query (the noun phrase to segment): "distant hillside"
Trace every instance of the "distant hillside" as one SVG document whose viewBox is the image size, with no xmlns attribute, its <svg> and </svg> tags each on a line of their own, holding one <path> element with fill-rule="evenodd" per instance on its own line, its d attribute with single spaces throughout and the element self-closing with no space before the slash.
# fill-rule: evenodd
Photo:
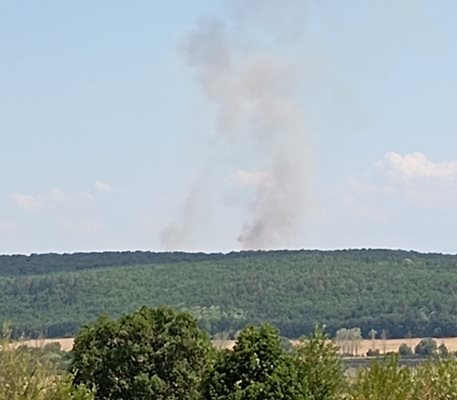
<svg viewBox="0 0 457 400">
<path fill-rule="evenodd" d="M 316 323 L 326 324 L 331 333 L 342 327 L 360 327 L 365 335 L 373 328 L 380 332 L 385 329 L 390 337 L 423 336 L 457 336 L 457 256 L 386 250 L 343 250 L 339 251 L 296 251 L 240 252 L 227 254 L 126 252 L 84 253 L 59 255 L 49 254 L 26 256 L 0 256 L 0 321 L 9 320 L 13 324 L 15 335 L 60 337 L 74 334 L 80 325 L 93 320 L 103 313 L 114 316 L 131 311 L 143 305 L 154 306 L 164 304 L 190 310 L 199 318 L 201 326 L 212 333 L 225 332 L 232 334 L 248 323 L 270 322 L 278 327 L 282 335 L 294 338 L 309 332 Z"/>
</svg>

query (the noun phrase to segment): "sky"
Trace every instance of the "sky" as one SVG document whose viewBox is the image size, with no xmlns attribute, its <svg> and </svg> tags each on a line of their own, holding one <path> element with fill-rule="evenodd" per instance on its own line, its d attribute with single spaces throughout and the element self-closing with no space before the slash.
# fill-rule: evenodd
<svg viewBox="0 0 457 400">
<path fill-rule="evenodd" d="M 457 223 L 457 49 L 457 2 L 450 0 L 205 0 L 182 1 L 94 0 L 0 0 L 0 254 L 118 250 L 175 250 L 224 252 L 245 249 L 299 248 L 311 249 L 362 248 L 391 248 L 456 254 L 455 227 Z"/>
</svg>

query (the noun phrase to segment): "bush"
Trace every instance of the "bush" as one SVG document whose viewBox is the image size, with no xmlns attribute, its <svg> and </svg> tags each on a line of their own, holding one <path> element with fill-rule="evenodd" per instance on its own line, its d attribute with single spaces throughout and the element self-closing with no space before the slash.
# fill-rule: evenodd
<svg viewBox="0 0 457 400">
<path fill-rule="evenodd" d="M 25 346 L 15 349 L 12 345 L 9 339 L 10 329 L 5 329 L 5 336 L 0 338 L 0 400 L 94 400 L 94 394 L 84 386 L 72 386 L 72 379 L 68 374 L 60 375 L 51 363 L 43 361 L 43 351 L 40 349 L 30 349 Z"/>
<path fill-rule="evenodd" d="M 456 358 L 452 357 L 450 358 L 445 358 L 435 359 L 432 361 L 428 361 L 418 366 L 415 378 L 415 388 L 414 399 L 426 400 L 457 399 L 457 362 Z"/>
<path fill-rule="evenodd" d="M 447 348 L 443 342 L 438 348 L 438 354 L 443 357 L 445 357 L 449 356 L 449 352 Z"/>
<path fill-rule="evenodd" d="M 371 349 L 367 351 L 366 356 L 369 357 L 379 357 L 380 355 L 380 350 L 378 349 Z"/>
<path fill-rule="evenodd" d="M 404 343 L 399 346 L 398 354 L 399 352 L 400 357 L 413 357 L 414 355 L 414 354 L 411 348 L 405 343 Z"/>
<path fill-rule="evenodd" d="M 415 353 L 417 356 L 424 357 L 435 355 L 437 351 L 437 343 L 434 339 L 430 338 L 425 338 L 427 339 L 422 339 L 415 348 Z"/>
<path fill-rule="evenodd" d="M 359 369 L 350 390 L 351 399 L 354 400 L 410 400 L 414 385 L 413 376 L 410 368 L 403 368 L 399 366 L 398 360 L 398 356 L 389 356 L 383 361 L 374 361 L 369 369 Z"/>
</svg>

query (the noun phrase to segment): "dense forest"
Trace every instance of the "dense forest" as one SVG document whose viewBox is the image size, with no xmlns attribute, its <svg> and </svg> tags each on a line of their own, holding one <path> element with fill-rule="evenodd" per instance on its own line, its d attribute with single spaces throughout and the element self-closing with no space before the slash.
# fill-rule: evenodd
<svg viewBox="0 0 457 400">
<path fill-rule="evenodd" d="M 7 320 L 13 324 L 13 335 L 58 337 L 74 335 L 83 324 L 93 321 L 102 313 L 115 317 L 144 306 L 168 305 L 191 312 L 198 318 L 200 326 L 213 334 L 232 335 L 249 323 L 257 324 L 267 321 L 278 327 L 282 336 L 295 338 L 312 331 L 316 323 L 325 324 L 330 334 L 343 327 L 360 327 L 365 338 L 371 329 L 387 332 L 388 337 L 427 336 L 457 336 L 457 256 L 386 250 L 302 251 L 240 252 L 227 254 L 124 252 L 0 256 L 0 322 Z"/>
</svg>

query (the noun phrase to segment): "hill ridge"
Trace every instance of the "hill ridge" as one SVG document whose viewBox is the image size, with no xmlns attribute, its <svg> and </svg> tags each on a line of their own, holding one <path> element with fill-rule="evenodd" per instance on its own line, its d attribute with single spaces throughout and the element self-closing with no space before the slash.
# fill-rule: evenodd
<svg viewBox="0 0 457 400">
<path fill-rule="evenodd" d="M 381 249 L 352 249 L 348 250 L 291 250 L 232 252 L 228 254 L 135 252 L 78 253 L 71 255 L 0 256 L 0 322 L 7 320 L 12 322 L 15 335 L 59 337 L 73 335 L 82 324 L 93 321 L 102 313 L 115 316 L 132 311 L 143 305 L 156 306 L 164 304 L 191 311 L 199 320 L 200 325 L 211 333 L 230 336 L 247 324 L 269 321 L 280 329 L 282 335 L 294 338 L 310 332 L 316 324 L 325 324 L 331 333 L 342 327 L 360 327 L 366 337 L 371 329 L 387 331 L 390 337 L 427 336 L 457 336 L 457 256 L 436 253 L 426 254 L 412 251 Z"/>
</svg>

